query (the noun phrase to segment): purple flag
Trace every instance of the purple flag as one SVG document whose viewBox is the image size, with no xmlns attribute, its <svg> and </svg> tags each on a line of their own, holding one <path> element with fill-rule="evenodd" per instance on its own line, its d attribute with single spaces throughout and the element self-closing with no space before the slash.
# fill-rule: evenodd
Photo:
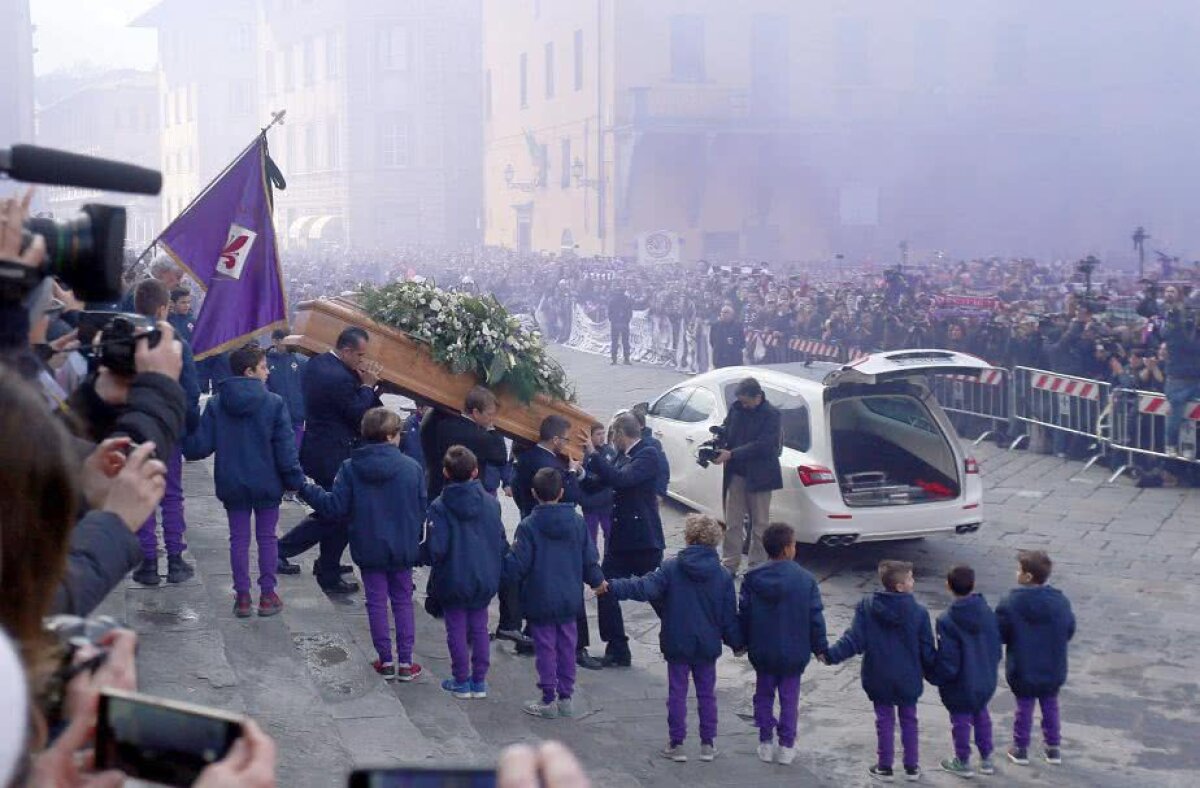
<svg viewBox="0 0 1200 788">
<path fill-rule="evenodd" d="M 286 324 L 287 309 L 265 172 L 266 140 L 261 135 L 222 176 L 164 231 L 158 243 L 207 291 L 191 338 L 197 360 L 238 347 L 264 331 Z"/>
</svg>

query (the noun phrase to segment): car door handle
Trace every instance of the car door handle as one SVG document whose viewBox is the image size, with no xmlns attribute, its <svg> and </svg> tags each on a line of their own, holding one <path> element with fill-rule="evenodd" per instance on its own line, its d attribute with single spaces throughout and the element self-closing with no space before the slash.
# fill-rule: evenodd
<svg viewBox="0 0 1200 788">
<path fill-rule="evenodd" d="M 685 436 L 685 441 L 689 443 L 694 443 L 695 438 L 688 436 L 686 438 Z"/>
</svg>

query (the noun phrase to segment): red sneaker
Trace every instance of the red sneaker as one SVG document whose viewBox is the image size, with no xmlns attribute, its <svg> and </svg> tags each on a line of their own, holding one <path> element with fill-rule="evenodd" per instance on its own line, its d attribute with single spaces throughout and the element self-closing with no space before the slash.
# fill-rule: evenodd
<svg viewBox="0 0 1200 788">
<path fill-rule="evenodd" d="M 239 618 L 246 618 L 252 616 L 252 597 L 248 594 L 237 594 L 233 610 L 235 616 Z"/>
<path fill-rule="evenodd" d="M 273 616 L 281 612 L 284 604 L 276 592 L 261 595 L 258 611 L 259 617 L 266 617 Z"/>
<path fill-rule="evenodd" d="M 386 680 L 394 680 L 396 677 L 395 666 L 390 662 L 384 662 L 377 659 L 372 664 L 373 669 Z"/>
<path fill-rule="evenodd" d="M 418 678 L 423 673 L 423 669 L 421 665 L 415 662 L 409 665 L 403 664 L 396 665 L 396 680 L 403 682 L 410 682 Z"/>
</svg>

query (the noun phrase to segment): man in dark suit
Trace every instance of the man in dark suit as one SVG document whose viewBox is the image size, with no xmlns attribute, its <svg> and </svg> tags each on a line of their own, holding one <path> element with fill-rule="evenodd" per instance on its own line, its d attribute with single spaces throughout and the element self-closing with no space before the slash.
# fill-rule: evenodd
<svg viewBox="0 0 1200 788">
<path fill-rule="evenodd" d="M 618 342 L 623 345 L 624 362 L 627 366 L 631 363 L 629 346 L 630 338 L 630 325 L 632 317 L 633 307 L 632 302 L 622 286 L 617 285 L 614 289 L 613 293 L 610 297 L 607 305 L 611 331 L 611 362 L 614 366 L 617 362 Z"/>
<path fill-rule="evenodd" d="M 382 405 L 377 392 L 378 377 L 361 368 L 369 338 L 363 329 L 352 327 L 344 330 L 339 336 L 334 350 L 314 357 L 306 365 L 302 378 L 302 390 L 306 408 L 306 428 L 300 451 L 300 461 L 304 472 L 323 488 L 330 489 L 341 465 L 359 443 L 361 420 L 367 410 Z M 318 583 L 326 593 L 346 594 L 359 590 L 358 583 L 343 581 L 340 561 L 348 540 L 348 522 L 322 519 L 311 514 L 279 540 L 279 573 L 295 574 L 298 569 L 286 561 L 320 543 L 320 552 L 314 567 Z"/>
<path fill-rule="evenodd" d="M 423 418 L 418 434 L 427 468 L 428 500 L 432 502 L 440 494 L 445 481 L 442 471 L 442 462 L 449 447 L 459 445 L 468 449 L 476 456 L 479 467 L 479 479 L 485 490 L 495 496 L 500 488 L 509 486 L 507 449 L 502 436 L 494 429 L 500 405 L 493 392 L 482 386 L 475 386 L 466 395 L 462 413 L 456 414 L 433 409 Z"/>
<path fill-rule="evenodd" d="M 622 453 L 611 464 L 601 453 L 590 451 L 585 467 L 588 474 L 614 489 L 612 540 L 606 547 L 602 568 L 606 579 L 641 576 L 654 570 L 661 564 L 665 544 L 658 504 L 659 451 L 642 439 L 640 423 L 632 413 L 625 413 L 615 419 L 612 426 L 614 446 Z M 598 599 L 600 636 L 606 643 L 605 666 L 629 667 L 631 656 L 619 603 L 609 594 Z"/>
<path fill-rule="evenodd" d="M 720 311 L 719 319 L 710 325 L 710 342 L 712 349 L 713 368 L 720 368 L 742 365 L 743 361 L 743 353 L 745 345 L 745 334 L 743 324 L 735 319 L 736 314 L 732 306 L 726 304 Z"/>
</svg>

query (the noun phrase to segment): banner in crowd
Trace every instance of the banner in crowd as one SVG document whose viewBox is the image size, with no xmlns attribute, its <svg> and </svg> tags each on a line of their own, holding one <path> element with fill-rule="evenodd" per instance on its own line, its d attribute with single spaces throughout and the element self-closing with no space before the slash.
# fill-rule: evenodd
<svg viewBox="0 0 1200 788">
<path fill-rule="evenodd" d="M 648 310 L 634 310 L 630 326 L 629 337 L 630 359 L 637 362 L 661 365 L 675 364 L 675 360 L 667 345 L 662 344 L 663 338 Z M 569 339 L 566 344 L 582 351 L 602 355 L 609 355 L 611 344 L 611 328 L 609 320 L 596 321 L 591 319 L 580 304 L 576 303 L 572 305 L 572 316 Z"/>
<path fill-rule="evenodd" d="M 999 310 L 1001 303 L 999 299 L 994 297 L 945 294 L 934 296 L 934 306 L 949 309 L 980 311 L 995 311 Z"/>
<path fill-rule="evenodd" d="M 172 258 L 207 291 L 191 338 L 197 360 L 229 350 L 274 327 L 286 325 L 287 308 L 266 177 L 267 145 L 263 134 L 183 213 L 170 224 L 158 240 Z"/>
</svg>

